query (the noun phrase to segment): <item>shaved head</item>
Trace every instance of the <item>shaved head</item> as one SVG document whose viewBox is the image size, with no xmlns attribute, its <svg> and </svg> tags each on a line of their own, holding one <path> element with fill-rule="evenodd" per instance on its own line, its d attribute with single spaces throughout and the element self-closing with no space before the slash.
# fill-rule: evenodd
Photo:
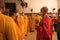
<svg viewBox="0 0 60 40">
<path fill-rule="evenodd" d="M 48 8 L 46 7 L 42 7 L 41 10 L 41 12 L 45 11 L 43 12 L 48 12 Z"/>
<path fill-rule="evenodd" d="M 48 8 L 46 7 L 42 7 L 41 9 L 42 15 L 46 15 L 44 14 L 48 13 Z"/>
</svg>

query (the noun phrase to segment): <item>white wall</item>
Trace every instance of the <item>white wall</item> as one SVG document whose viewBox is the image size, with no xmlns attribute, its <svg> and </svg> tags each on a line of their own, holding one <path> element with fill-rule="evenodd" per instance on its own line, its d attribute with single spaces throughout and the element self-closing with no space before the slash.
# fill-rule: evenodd
<svg viewBox="0 0 60 40">
<path fill-rule="evenodd" d="M 52 11 L 52 8 L 56 8 L 57 10 L 57 0 L 26 0 L 24 1 L 28 2 L 28 6 L 29 8 L 33 8 L 34 12 L 39 12 L 41 7 L 46 6 L 49 8 L 49 11 Z"/>
<path fill-rule="evenodd" d="M 28 7 L 24 9 L 22 9 L 22 6 L 21 8 L 20 4 L 18 0 L 9 0 L 11 1 L 7 0 L 5 1 L 8 2 L 15 2 L 17 4 L 17 8 L 18 12 L 22 12 L 24 10 L 25 14 L 26 12 L 29 13 L 31 8 L 33 8 L 33 12 L 40 12 L 41 7 L 46 6 L 49 8 L 49 12 L 52 11 L 52 8 L 56 8 L 57 10 L 57 0 L 26 0 L 24 1 L 28 3 Z"/>
<path fill-rule="evenodd" d="M 60 8 L 60 0 L 58 0 L 58 8 Z"/>
</svg>

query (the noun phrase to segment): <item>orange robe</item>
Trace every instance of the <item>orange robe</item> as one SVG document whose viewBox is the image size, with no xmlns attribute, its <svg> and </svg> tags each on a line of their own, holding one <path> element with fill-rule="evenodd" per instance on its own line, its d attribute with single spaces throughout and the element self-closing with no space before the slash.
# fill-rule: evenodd
<svg viewBox="0 0 60 40">
<path fill-rule="evenodd" d="M 37 16 L 36 15 L 35 20 L 39 22 L 38 23 L 40 22 L 41 18 L 41 16 Z"/>
<path fill-rule="evenodd" d="M 20 35 L 19 36 L 17 35 L 21 32 L 20 31 L 14 21 L 13 19 L 8 16 L 4 15 L 0 12 L 0 40 L 19 40 L 20 38 L 19 39 Z M 17 31 L 19 30 L 19 32 Z"/>
<path fill-rule="evenodd" d="M 31 30 L 35 30 L 35 16 L 33 15 L 31 16 L 29 16 L 29 26 Z"/>
<path fill-rule="evenodd" d="M 25 30 L 25 34 L 27 34 L 28 26 L 28 17 L 24 15 L 24 22 Z"/>
<path fill-rule="evenodd" d="M 36 24 L 34 25 L 38 26 L 42 18 L 40 17 L 42 16 L 36 16 L 35 19 Z M 38 23 L 37 24 L 37 22 L 38 22 Z"/>
<path fill-rule="evenodd" d="M 21 30 L 22 34 L 21 38 L 22 36 L 22 40 L 23 39 L 25 35 L 25 31 L 24 20 L 24 16 L 20 15 L 18 15 L 17 19 L 18 23 L 17 23 L 20 30 Z"/>
<path fill-rule="evenodd" d="M 45 15 L 43 21 L 40 22 L 38 27 L 37 30 L 37 40 L 52 40 L 52 19 L 47 15 Z"/>
</svg>

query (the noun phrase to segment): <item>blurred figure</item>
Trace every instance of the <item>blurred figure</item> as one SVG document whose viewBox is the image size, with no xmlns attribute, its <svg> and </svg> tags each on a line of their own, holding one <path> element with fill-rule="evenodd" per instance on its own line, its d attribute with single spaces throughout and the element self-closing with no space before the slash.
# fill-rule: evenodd
<svg viewBox="0 0 60 40">
<path fill-rule="evenodd" d="M 23 40 L 27 31 L 26 20 L 27 22 L 26 17 L 23 12 L 23 15 L 21 15 L 19 14 L 17 18 L 19 28 L 21 29 L 22 34 L 22 38 Z"/>
<path fill-rule="evenodd" d="M 24 27 L 25 31 L 25 36 L 27 36 L 28 32 L 28 18 L 25 14 L 24 16 L 24 23 L 25 29 Z"/>
<path fill-rule="evenodd" d="M 36 15 L 35 18 L 35 24 L 36 22 L 35 27 L 37 30 L 37 25 L 38 27 L 41 20 L 42 19 L 40 15 Z"/>
<path fill-rule="evenodd" d="M 52 40 L 52 23 L 51 18 L 47 15 L 48 11 L 48 8 L 47 7 L 43 7 L 41 8 L 42 16 L 42 20 L 41 20 L 37 29 L 37 40 Z"/>
<path fill-rule="evenodd" d="M 3 15 L 4 7 L 4 6 L 1 2 L 0 4 L 0 40 L 20 40 L 20 30 L 19 29 L 12 18 L 8 17 L 10 16 Z M 19 35 L 19 36 L 18 37 L 18 35 Z"/>
<path fill-rule="evenodd" d="M 32 12 L 32 14 L 29 18 L 29 24 L 30 32 L 34 32 L 35 30 L 35 16 L 33 14 Z"/>
<path fill-rule="evenodd" d="M 56 29 L 58 40 L 60 40 L 60 9 L 58 9 L 58 16 L 54 18 L 53 17 L 53 22 L 56 22 L 57 25 L 55 25 L 56 27 Z"/>
<path fill-rule="evenodd" d="M 60 40 L 60 9 L 58 9 L 58 17 L 56 21 L 57 21 L 57 25 L 56 29 L 58 40 Z"/>
<path fill-rule="evenodd" d="M 22 15 L 21 15 L 17 12 L 11 12 L 10 16 L 13 18 L 21 32 L 20 31 L 21 37 L 22 40 L 23 40 L 25 36 L 27 29 L 27 28 L 26 25 L 27 27 L 26 23 L 27 19 L 26 21 L 26 16 Z"/>
<path fill-rule="evenodd" d="M 17 15 L 18 17 L 17 12 L 12 12 L 8 15 L 13 18 L 16 23 L 17 21 Z"/>
<path fill-rule="evenodd" d="M 56 31 L 57 23 L 55 20 L 53 24 L 54 24 L 54 31 Z M 53 14 L 54 17 L 52 18 L 57 18 L 56 14 Z"/>
</svg>

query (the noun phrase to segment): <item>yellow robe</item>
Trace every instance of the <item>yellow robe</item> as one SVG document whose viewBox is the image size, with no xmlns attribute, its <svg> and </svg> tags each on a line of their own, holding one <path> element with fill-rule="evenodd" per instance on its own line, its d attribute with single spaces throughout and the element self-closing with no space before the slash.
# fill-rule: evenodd
<svg viewBox="0 0 60 40">
<path fill-rule="evenodd" d="M 42 18 L 40 17 L 42 16 L 37 16 L 36 15 L 35 20 L 39 22 L 38 23 L 40 22 Z"/>
<path fill-rule="evenodd" d="M 22 33 L 22 40 L 24 38 L 25 34 L 25 30 L 24 21 L 24 17 L 22 15 L 18 15 L 17 22 L 18 20 L 18 26 Z"/>
<path fill-rule="evenodd" d="M 25 30 L 25 34 L 27 34 L 28 26 L 28 17 L 24 15 L 24 22 Z"/>
<path fill-rule="evenodd" d="M 11 17 L 15 20 L 16 20 L 16 16 L 14 15 Z"/>
<path fill-rule="evenodd" d="M 35 25 L 36 27 L 40 25 L 39 24 L 42 18 L 41 16 L 35 16 L 35 20 L 36 24 Z M 37 22 L 38 22 L 38 23 L 37 24 Z"/>
<path fill-rule="evenodd" d="M 0 40 L 19 40 L 20 34 L 19 36 L 17 35 L 21 32 L 20 31 L 17 27 L 17 26 L 12 18 L 9 17 L 4 15 L 0 12 Z M 19 31 L 19 32 L 18 33 L 18 31 Z"/>
</svg>

